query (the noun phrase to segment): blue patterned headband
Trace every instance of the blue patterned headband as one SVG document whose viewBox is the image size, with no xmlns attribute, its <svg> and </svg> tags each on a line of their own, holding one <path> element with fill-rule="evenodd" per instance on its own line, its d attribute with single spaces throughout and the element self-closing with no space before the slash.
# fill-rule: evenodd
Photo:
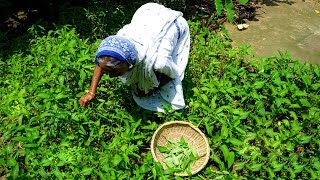
<svg viewBox="0 0 320 180">
<path fill-rule="evenodd" d="M 98 48 L 97 54 L 96 55 L 96 59 L 103 55 L 108 55 L 118 59 L 123 62 L 128 64 L 129 65 L 129 69 L 131 69 L 137 58 L 137 52 L 133 43 L 132 43 L 127 39 L 123 37 L 119 36 L 109 36 L 102 41 Z"/>
</svg>

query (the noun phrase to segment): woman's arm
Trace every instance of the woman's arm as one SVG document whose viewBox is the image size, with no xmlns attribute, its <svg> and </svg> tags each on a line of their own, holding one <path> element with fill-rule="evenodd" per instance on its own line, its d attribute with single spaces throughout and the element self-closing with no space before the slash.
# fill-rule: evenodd
<svg viewBox="0 0 320 180">
<path fill-rule="evenodd" d="M 136 96 L 141 97 L 143 97 L 151 95 L 156 92 L 160 90 L 160 88 L 172 80 L 174 79 L 162 73 L 156 72 L 155 73 L 159 82 L 159 86 L 149 91 L 147 94 L 142 91 L 138 89 L 136 93 L 135 91 Z"/>
<path fill-rule="evenodd" d="M 158 80 L 159 80 L 159 84 L 158 88 L 160 88 L 172 80 L 174 79 L 165 74 L 161 73 L 159 73 L 159 77 L 160 76 Z"/>
<path fill-rule="evenodd" d="M 89 92 L 91 92 L 95 94 L 97 89 L 98 84 L 103 74 L 103 71 L 101 67 L 97 65 L 96 65 L 94 69 L 94 73 L 92 79 L 90 87 Z"/>
<path fill-rule="evenodd" d="M 79 104 L 84 107 L 85 106 L 87 102 L 91 101 L 95 96 L 97 89 L 98 84 L 103 74 L 103 70 L 97 64 L 94 69 L 94 71 L 92 79 L 90 86 L 89 92 L 82 96 L 79 101 Z"/>
</svg>

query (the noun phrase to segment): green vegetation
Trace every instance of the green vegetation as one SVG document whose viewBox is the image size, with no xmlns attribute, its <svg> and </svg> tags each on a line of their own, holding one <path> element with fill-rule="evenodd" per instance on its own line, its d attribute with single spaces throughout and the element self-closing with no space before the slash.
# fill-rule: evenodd
<svg viewBox="0 0 320 180">
<path fill-rule="evenodd" d="M 163 162 L 165 163 L 166 168 L 173 172 L 180 173 L 182 173 L 187 172 L 189 176 L 192 175 L 190 169 L 199 158 L 197 151 L 195 147 L 191 147 L 185 140 L 182 136 L 179 141 L 175 142 L 168 139 L 167 138 L 167 142 L 165 146 L 157 146 L 157 149 L 163 154 L 164 158 Z"/>
<path fill-rule="evenodd" d="M 288 53 L 280 53 L 280 56 L 271 56 L 260 60 L 246 61 L 251 55 L 250 48 L 243 46 L 232 49 L 226 33 L 212 33 L 198 21 L 189 22 L 192 36 L 192 47 L 184 84 L 184 89 L 187 106 L 184 111 L 161 113 L 153 113 L 142 109 L 135 104 L 127 87 L 118 80 L 103 76 L 96 98 L 87 108 L 80 108 L 77 101 L 89 86 L 94 67 L 93 60 L 97 47 L 102 40 L 82 39 L 70 25 L 46 32 L 35 26 L 29 30 L 31 39 L 28 47 L 5 56 L 1 53 L 0 86 L 0 176 L 24 179 L 126 179 L 130 177 L 136 179 L 180 179 L 163 170 L 160 163 L 154 162 L 149 149 L 149 143 L 155 130 L 163 123 L 174 120 L 185 120 L 197 125 L 207 135 L 211 149 L 211 155 L 208 165 L 200 172 L 189 179 L 232 179 L 269 179 L 273 178 L 294 179 L 317 179 L 320 175 L 320 129 L 320 69 L 318 65 L 301 63 L 292 60 Z"/>
</svg>

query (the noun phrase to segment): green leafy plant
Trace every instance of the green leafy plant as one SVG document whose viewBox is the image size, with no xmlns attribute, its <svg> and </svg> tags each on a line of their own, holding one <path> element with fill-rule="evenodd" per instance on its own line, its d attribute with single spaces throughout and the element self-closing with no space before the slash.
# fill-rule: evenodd
<svg viewBox="0 0 320 180">
<path fill-rule="evenodd" d="M 169 111 L 165 113 L 155 113 L 144 110 L 136 105 L 131 96 L 129 88 L 116 79 L 103 76 L 95 99 L 87 108 L 80 108 L 77 101 L 89 86 L 94 66 L 93 58 L 101 39 L 92 43 L 87 39 L 82 39 L 72 26 L 64 26 L 47 32 L 41 27 L 30 28 L 30 43 L 27 48 L 5 56 L 0 57 L 1 70 L 0 91 L 0 177 L 24 179 L 169 179 L 175 178 L 162 168 L 161 164 L 154 161 L 149 150 L 149 143 L 155 130 L 164 122 L 175 120 L 185 120 L 197 125 L 207 135 L 211 150 L 209 164 L 200 172 L 189 179 L 248 179 L 288 177 L 290 179 L 317 179 L 320 175 L 319 153 L 320 145 L 319 125 L 320 113 L 320 69 L 318 64 L 302 64 L 292 59 L 289 53 L 283 53 L 258 60 L 246 61 L 252 54 L 248 46 L 231 47 L 228 36 L 224 33 L 213 33 L 200 22 L 190 22 L 192 46 L 188 65 L 183 83 L 186 105 L 184 111 Z"/>
<path fill-rule="evenodd" d="M 234 4 L 232 0 L 214 0 L 214 3 L 216 11 L 217 16 L 220 16 L 224 13 L 226 16 L 229 22 L 233 22 L 235 13 L 234 10 Z M 241 0 L 238 2 L 243 5 L 247 3 L 249 1 L 247 0 Z"/>
<path fill-rule="evenodd" d="M 201 119 L 202 126 L 211 140 L 214 161 L 219 171 L 230 171 L 222 176 L 229 176 L 260 177 L 268 177 L 272 178 L 278 176 L 283 177 L 290 174 L 290 178 L 303 178 L 307 176 L 316 177 L 319 172 L 317 168 L 306 168 L 305 164 L 311 163 L 308 159 L 317 159 L 317 154 L 315 150 L 320 145 L 316 140 L 319 136 L 317 129 L 319 125 L 319 66 L 312 64 L 303 65 L 297 61 L 293 61 L 288 53 L 280 53 L 280 56 L 273 56 L 259 60 L 245 61 L 246 57 L 250 55 L 250 51 L 244 46 L 233 50 L 226 41 L 217 41 L 218 35 L 205 30 L 197 31 L 199 26 L 195 26 L 195 36 L 193 49 L 190 60 L 192 69 L 190 77 L 194 83 L 192 87 L 194 96 L 189 102 L 188 119 L 193 115 L 192 122 Z M 224 48 L 226 51 L 219 50 Z"/>
<path fill-rule="evenodd" d="M 179 141 L 175 142 L 168 140 L 166 146 L 157 146 L 157 149 L 163 154 L 164 158 L 163 162 L 165 163 L 166 167 L 174 172 L 178 173 L 182 173 L 186 171 L 190 176 L 191 174 L 191 167 L 198 159 L 199 158 L 196 150 L 195 147 L 190 147 L 190 145 L 185 141 L 183 137 L 181 137 Z"/>
</svg>

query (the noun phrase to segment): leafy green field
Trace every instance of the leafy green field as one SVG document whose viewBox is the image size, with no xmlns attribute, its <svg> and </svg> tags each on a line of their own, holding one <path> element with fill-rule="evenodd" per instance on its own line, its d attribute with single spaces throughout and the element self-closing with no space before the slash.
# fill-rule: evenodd
<svg viewBox="0 0 320 180">
<path fill-rule="evenodd" d="M 99 86 L 96 99 L 86 108 L 79 107 L 78 100 L 89 87 L 94 65 L 92 61 L 100 40 L 93 43 L 80 38 L 73 28 L 67 26 L 53 31 L 44 36 L 38 36 L 31 30 L 35 36 L 30 42 L 29 47 L 6 58 L 1 58 L 0 78 L 0 176 L 25 179 L 165 179 L 180 179 L 164 172 L 159 163 L 154 163 L 149 148 L 149 144 L 154 131 L 163 123 L 174 120 L 185 120 L 197 125 L 207 135 L 211 148 L 211 156 L 206 168 L 189 179 L 268 179 L 272 178 L 287 179 L 316 179 L 320 177 L 320 126 L 320 69 L 318 65 L 307 64 L 303 65 L 291 59 L 288 54 L 264 58 L 259 61 L 246 61 L 250 55 L 248 47 L 231 48 L 225 34 L 211 33 L 198 22 L 189 22 L 192 34 L 192 49 L 184 83 L 184 87 L 187 106 L 184 111 L 161 113 L 155 113 L 143 110 L 135 104 L 129 92 L 129 88 L 118 80 L 103 76 Z"/>
</svg>

